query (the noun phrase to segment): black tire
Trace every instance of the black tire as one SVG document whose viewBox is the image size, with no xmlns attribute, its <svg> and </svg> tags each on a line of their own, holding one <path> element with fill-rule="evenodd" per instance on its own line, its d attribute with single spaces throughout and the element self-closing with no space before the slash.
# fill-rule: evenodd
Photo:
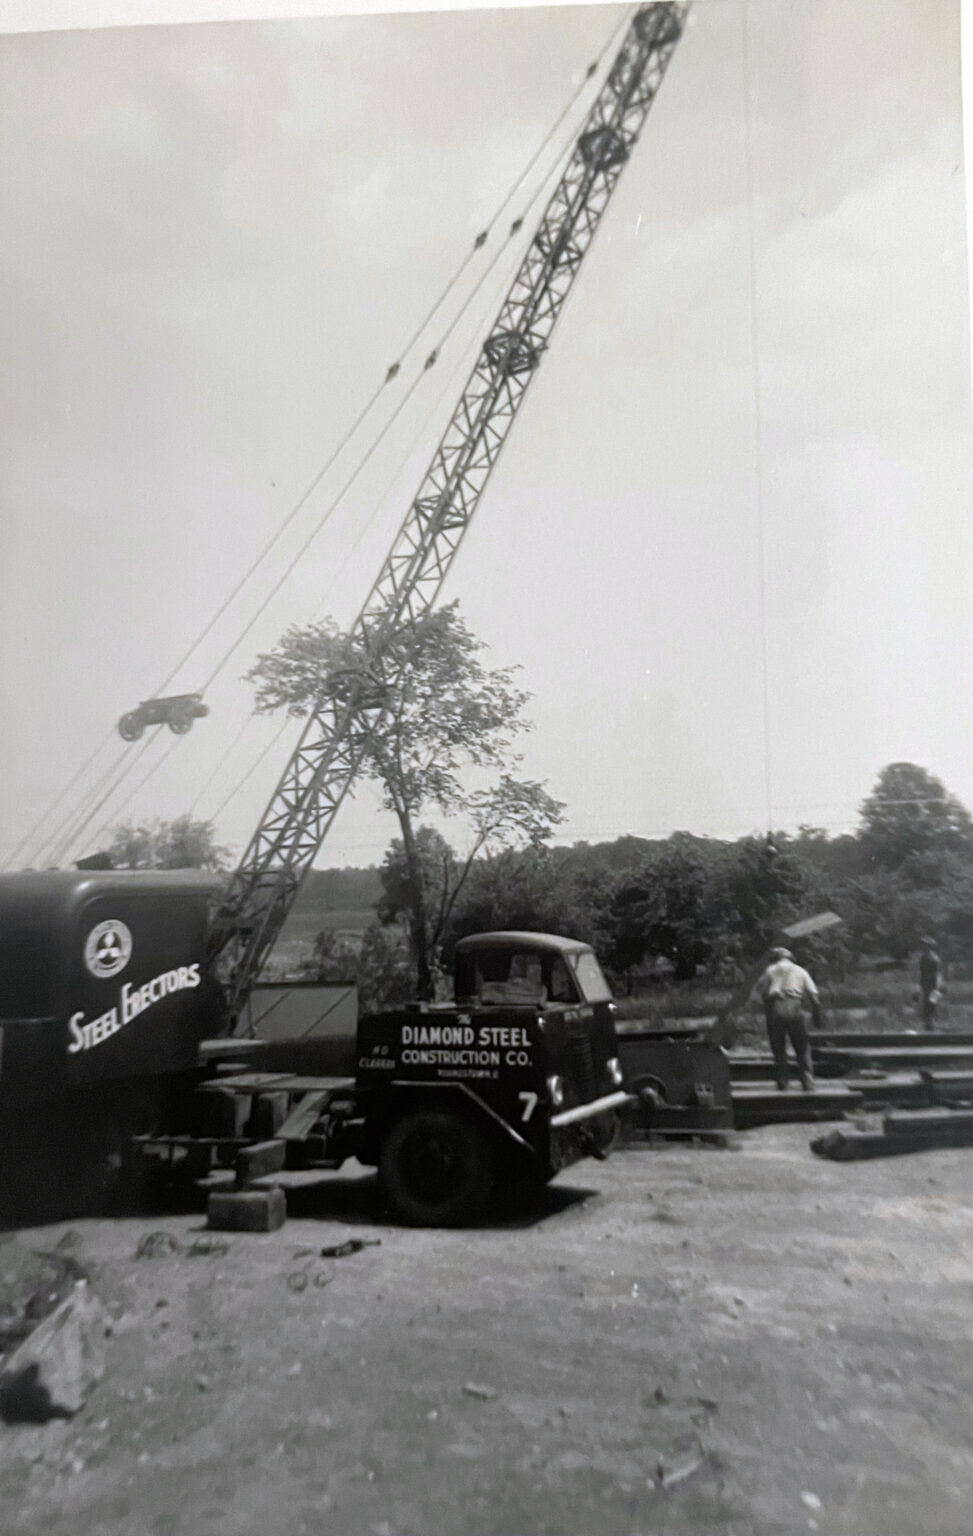
<svg viewBox="0 0 973 1536">
<path fill-rule="evenodd" d="M 391 1129 L 382 1148 L 379 1164 L 379 1176 L 393 1219 L 411 1226 L 450 1227 L 475 1224 L 487 1211 L 494 1180 L 494 1161 L 491 1146 L 483 1130 L 470 1118 L 454 1110 L 423 1107 L 407 1112 Z"/>
<path fill-rule="evenodd" d="M 144 721 L 138 711 L 133 711 L 122 716 L 118 725 L 119 733 L 126 742 L 134 742 L 142 736 L 145 727 Z"/>
<path fill-rule="evenodd" d="M 180 735 L 188 733 L 192 727 L 194 715 L 183 707 L 175 710 L 170 714 L 168 722 L 170 730 L 175 734 Z"/>
</svg>

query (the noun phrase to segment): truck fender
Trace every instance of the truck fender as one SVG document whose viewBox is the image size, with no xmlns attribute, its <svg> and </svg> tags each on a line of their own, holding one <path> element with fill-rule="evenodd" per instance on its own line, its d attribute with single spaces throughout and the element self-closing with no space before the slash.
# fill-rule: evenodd
<svg viewBox="0 0 973 1536">
<path fill-rule="evenodd" d="M 489 1123 L 495 1134 L 500 1133 L 507 1143 L 515 1145 L 532 1157 L 536 1157 L 535 1149 L 519 1132 L 472 1089 L 461 1083 L 414 1083 L 396 1079 L 387 1086 L 399 1102 L 395 1107 L 402 1112 L 421 1099 L 434 1099 L 439 1103 L 445 1098 L 463 1101 L 464 1107 L 469 1106 L 474 1114 L 485 1119 Z M 386 1123 L 379 1134 L 370 1134 L 368 1139 L 374 1146 L 375 1155 L 378 1156 L 378 1145 L 390 1127 Z"/>
</svg>

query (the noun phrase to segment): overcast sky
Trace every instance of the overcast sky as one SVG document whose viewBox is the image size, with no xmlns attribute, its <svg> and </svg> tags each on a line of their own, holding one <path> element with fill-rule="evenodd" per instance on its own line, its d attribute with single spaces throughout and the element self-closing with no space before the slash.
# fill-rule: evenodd
<svg viewBox="0 0 973 1536">
<path fill-rule="evenodd" d="M 750 0 L 749 80 L 743 74 L 742 0 L 700 2 L 447 585 L 495 664 L 519 663 L 533 698 L 524 769 L 568 804 L 568 839 L 689 830 L 727 836 L 767 827 L 767 773 L 773 825 L 845 828 L 885 762 L 917 760 L 973 803 L 969 360 L 957 5 L 951 0 Z M 112 723 L 160 684 L 321 466 L 528 161 L 623 14 L 612 6 L 574 9 L 159 27 L 0 38 L 0 285 L 2 289 L 1 854 L 6 856 L 99 742 L 103 750 L 44 831 L 96 787 L 121 748 Z M 247 718 L 251 693 L 240 677 L 290 622 L 355 615 L 421 475 L 520 248 L 510 248 L 363 476 L 206 695 L 213 711 L 155 768 L 175 739 L 163 732 L 87 827 L 81 853 L 117 818 L 216 813 L 219 837 L 241 849 L 285 763 L 286 735 L 223 807 L 278 727 Z M 316 524 L 358 456 L 344 457 L 171 689 L 199 687 Z M 367 790 L 344 810 L 321 863 L 376 861 L 394 830 Z M 379 431 L 456 306 L 418 344 L 355 449 Z M 753 201 L 747 199 L 745 89 L 751 98 Z M 492 238 L 456 293 L 461 299 L 502 241 Z M 497 237 L 536 188 L 537 174 L 498 225 Z"/>
</svg>

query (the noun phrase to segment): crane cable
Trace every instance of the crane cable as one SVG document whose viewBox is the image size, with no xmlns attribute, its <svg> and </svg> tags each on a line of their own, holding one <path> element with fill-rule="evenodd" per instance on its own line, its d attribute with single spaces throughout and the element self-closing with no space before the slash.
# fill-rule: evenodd
<svg viewBox="0 0 973 1536">
<path fill-rule="evenodd" d="M 366 419 L 387 386 L 401 371 L 401 362 L 431 322 L 502 215 L 536 165 L 581 96 L 637 7 L 629 6 L 595 60 L 587 68 L 581 82 L 497 208 L 486 227 L 477 236 L 463 260 L 379 384 L 315 477 L 199 634 L 155 690 L 154 696 L 161 695 L 211 632 L 303 508 Z M 497 250 L 492 261 L 419 373 L 407 393 L 355 472 L 258 612 L 203 685 L 202 693 L 210 686 L 296 565 L 410 398 L 422 377 L 437 362 L 438 354 L 512 237 L 520 228 L 523 216 L 509 230 L 506 243 Z M 7 861 L 9 868 L 114 736 L 114 729 L 109 731 L 16 846 Z M 131 747 L 126 746 L 93 788 L 44 841 L 34 856 L 39 859 L 47 848 L 60 837 L 65 826 L 74 821 L 126 757 Z M 68 848 L 88 825 L 87 817 L 68 842 Z M 95 805 L 92 815 L 105 803 L 106 796 Z M 119 779 L 120 784 L 144 747 Z"/>
<path fill-rule="evenodd" d="M 132 751 L 133 743 L 128 743 L 112 760 L 78 802 L 71 807 L 36 849 L 34 859 L 38 863 L 52 855 L 52 851 L 57 845 L 59 853 L 75 839 L 73 829 L 67 839 L 67 844 L 62 843 L 70 829 L 74 827 Z M 133 762 L 146 750 L 156 733 L 154 732 L 143 744 Z M 123 781 L 124 773 L 118 778 L 118 785 Z M 117 785 L 112 787 L 112 793 Z"/>
<path fill-rule="evenodd" d="M 773 813 L 768 650 L 766 536 L 763 488 L 763 435 L 758 298 L 757 290 L 753 152 L 753 106 L 751 98 L 750 25 L 749 0 L 740 0 L 742 31 L 741 51 L 748 251 L 748 284 L 754 431 L 754 497 L 758 554 L 759 639 L 761 667 L 761 708 L 763 743 L 763 770 L 767 836 L 772 835 Z"/>
<path fill-rule="evenodd" d="M 59 865 L 101 808 L 111 797 L 120 786 L 128 772 L 150 747 L 156 738 L 156 733 L 146 738 L 133 759 L 122 771 L 97 802 L 91 808 L 80 824 L 75 824 L 66 838 L 57 848 L 53 855 L 55 864 Z M 113 767 L 99 782 L 99 786 L 113 771 Z M 122 757 L 127 756 L 127 750 Z"/>
<path fill-rule="evenodd" d="M 108 730 L 99 743 L 75 772 L 55 798 L 46 808 L 16 845 L 7 859 L 5 867 L 10 868 L 29 844 L 48 818 L 87 771 L 109 742 L 114 738 L 115 727 Z"/>
</svg>

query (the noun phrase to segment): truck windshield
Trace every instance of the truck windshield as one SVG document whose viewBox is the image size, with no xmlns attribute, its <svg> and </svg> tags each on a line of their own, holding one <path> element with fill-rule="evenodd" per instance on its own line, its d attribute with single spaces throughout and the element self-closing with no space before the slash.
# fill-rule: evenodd
<svg viewBox="0 0 973 1536">
<path fill-rule="evenodd" d="M 570 956 L 581 993 L 587 1002 L 611 1001 L 612 994 L 595 955 L 589 951 L 580 951 Z"/>
<path fill-rule="evenodd" d="M 542 963 L 539 955 L 521 952 L 499 951 L 485 954 L 480 958 L 480 997 L 484 1003 L 542 1003 L 546 997 L 546 990 L 543 982 Z"/>
</svg>

